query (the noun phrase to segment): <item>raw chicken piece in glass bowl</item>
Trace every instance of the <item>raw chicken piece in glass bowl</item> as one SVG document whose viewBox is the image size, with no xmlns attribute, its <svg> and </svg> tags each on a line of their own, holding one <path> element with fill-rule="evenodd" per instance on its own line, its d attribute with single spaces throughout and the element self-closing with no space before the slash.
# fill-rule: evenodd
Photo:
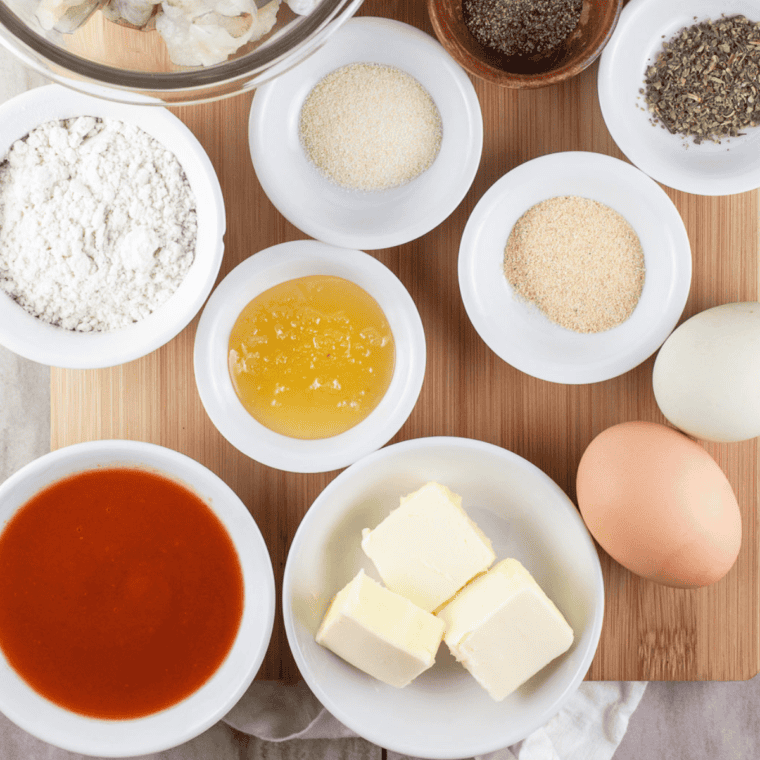
<svg viewBox="0 0 760 760">
<path fill-rule="evenodd" d="M 177 104 L 213 100 L 249 90 L 277 76 L 304 59 L 356 12 L 363 0 L 125 0 L 0 0 L 0 42 L 29 66 L 53 80 L 93 95 L 133 103 Z"/>
</svg>

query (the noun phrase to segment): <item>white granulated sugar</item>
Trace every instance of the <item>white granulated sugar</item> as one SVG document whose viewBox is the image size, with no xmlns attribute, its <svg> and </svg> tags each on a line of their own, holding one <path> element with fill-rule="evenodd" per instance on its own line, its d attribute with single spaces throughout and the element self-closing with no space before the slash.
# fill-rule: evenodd
<svg viewBox="0 0 760 760">
<path fill-rule="evenodd" d="M 178 288 L 193 262 L 197 238 L 196 201 L 177 157 L 139 127 L 111 120 L 80 117 L 44 124 L 14 143 L 0 167 L 0 287 L 33 316 L 64 329 L 86 332 L 112 330 L 138 322 L 162 305 Z"/>
<path fill-rule="evenodd" d="M 300 137 L 308 157 L 329 179 L 347 189 L 369 191 L 389 189 L 409 182 L 431 166 L 438 154 L 442 138 L 442 129 L 439 111 L 430 95 L 414 77 L 394 67 L 370 63 L 356 63 L 335 70 L 319 81 L 305 100 L 300 117 Z"/>
</svg>

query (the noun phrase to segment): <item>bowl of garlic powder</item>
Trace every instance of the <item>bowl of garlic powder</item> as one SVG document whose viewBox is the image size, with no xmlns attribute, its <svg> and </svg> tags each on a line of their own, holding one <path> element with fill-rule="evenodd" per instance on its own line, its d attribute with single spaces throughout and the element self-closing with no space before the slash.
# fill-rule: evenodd
<svg viewBox="0 0 760 760">
<path fill-rule="evenodd" d="M 644 173 L 622 161 L 606 155 L 581 151 L 549 154 L 521 164 L 499 179 L 478 202 L 466 225 L 460 246 L 458 269 L 460 291 L 468 316 L 482 339 L 504 361 L 531 376 L 556 383 L 581 384 L 600 382 L 628 372 L 653 354 L 677 324 L 688 297 L 692 273 L 690 244 L 682 219 L 666 193 Z"/>
<path fill-rule="evenodd" d="M 0 108 L 0 343 L 21 356 L 48 365 L 73 368 L 110 367 L 142 357 L 173 339 L 192 320 L 211 291 L 221 264 L 226 221 L 222 195 L 216 174 L 203 148 L 182 122 L 165 109 L 142 109 L 77 94 L 53 84 L 24 93 Z"/>
</svg>

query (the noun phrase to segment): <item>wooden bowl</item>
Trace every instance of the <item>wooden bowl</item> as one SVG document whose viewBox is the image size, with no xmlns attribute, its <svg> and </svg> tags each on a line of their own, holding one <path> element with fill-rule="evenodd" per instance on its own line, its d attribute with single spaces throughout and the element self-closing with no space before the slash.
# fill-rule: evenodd
<svg viewBox="0 0 760 760">
<path fill-rule="evenodd" d="M 591 64 L 601 53 L 612 34 L 625 0 L 584 0 L 578 26 L 558 48 L 542 56 L 522 57 L 509 57 L 482 46 L 469 31 L 464 22 L 462 0 L 427 0 L 429 14 L 436 36 L 447 51 L 462 67 L 473 75 L 504 87 L 528 89 L 552 85 L 575 76 Z"/>
</svg>

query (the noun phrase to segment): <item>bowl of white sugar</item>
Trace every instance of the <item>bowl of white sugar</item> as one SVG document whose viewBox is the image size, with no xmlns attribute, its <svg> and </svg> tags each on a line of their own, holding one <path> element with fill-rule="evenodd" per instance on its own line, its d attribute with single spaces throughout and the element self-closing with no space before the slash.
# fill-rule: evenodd
<svg viewBox="0 0 760 760">
<path fill-rule="evenodd" d="M 642 363 L 658 349 L 678 322 L 688 296 L 691 279 L 691 251 L 686 229 L 674 204 L 655 182 L 633 166 L 610 156 L 587 152 L 560 152 L 536 158 L 512 169 L 489 189 L 472 212 L 461 239 L 458 267 L 460 291 L 469 319 L 483 340 L 498 356 L 516 368 L 539 379 L 566 384 L 596 383 L 621 375 Z"/>
<path fill-rule="evenodd" d="M 226 215 L 217 176 L 202 146 L 180 120 L 164 109 L 142 109 L 76 94 L 60 86 L 48 86 L 25 93 L 0 107 L 0 344 L 28 359 L 58 367 L 95 368 L 117 365 L 142 357 L 173 339 L 195 317 L 210 292 L 221 265 Z"/>
<path fill-rule="evenodd" d="M 303 66 L 299 66 L 258 89 L 249 115 L 249 143 L 255 172 L 270 201 L 294 225 L 317 240 L 345 248 L 373 250 L 405 244 L 432 230 L 455 210 L 470 187 L 480 162 L 483 138 L 482 116 L 477 95 L 468 76 L 435 39 L 411 26 L 393 20 L 365 17 L 351 20 Z"/>
</svg>

